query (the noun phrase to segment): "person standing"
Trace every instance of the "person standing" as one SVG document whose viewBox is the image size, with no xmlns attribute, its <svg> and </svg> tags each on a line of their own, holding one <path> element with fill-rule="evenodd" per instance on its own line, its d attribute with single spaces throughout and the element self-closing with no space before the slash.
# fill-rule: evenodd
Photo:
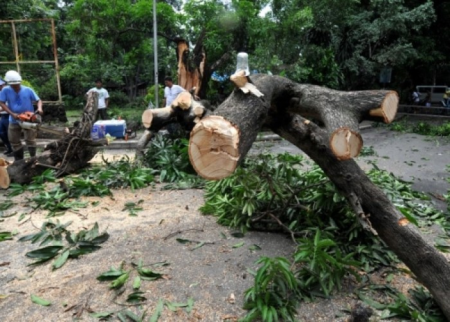
<svg viewBox="0 0 450 322">
<path fill-rule="evenodd" d="M 419 105 L 420 103 L 420 95 L 418 91 L 416 90 L 414 90 L 412 94 L 412 103 L 415 105 Z"/>
<path fill-rule="evenodd" d="M 8 136 L 9 119 L 9 115 L 0 105 L 0 138 L 4 144 L 6 148 L 5 152 L 3 153 L 7 156 L 12 156 L 13 152 Z M 0 77 L 0 92 L 6 84 Z"/>
<path fill-rule="evenodd" d="M 445 107 L 450 107 L 450 87 L 447 87 L 443 97 Z"/>
<path fill-rule="evenodd" d="M 23 130 L 26 145 L 31 158 L 36 155 L 36 143 L 37 131 L 34 129 L 22 129 L 19 124 L 19 114 L 26 112 L 35 112 L 33 104 L 35 101 L 37 104 L 37 109 L 36 113 L 43 114 L 42 101 L 32 88 L 22 85 L 21 86 L 22 79 L 19 73 L 13 70 L 11 70 L 5 73 L 5 80 L 9 86 L 4 87 L 0 93 L 0 107 L 9 114 L 9 119 L 8 136 L 13 150 L 14 160 L 16 161 L 24 159 L 24 149 L 21 142 L 21 135 Z"/>
<path fill-rule="evenodd" d="M 163 107 L 170 106 L 175 99 L 181 92 L 185 91 L 186 90 L 182 87 L 178 85 L 173 84 L 173 81 L 171 77 L 167 76 L 166 78 L 165 76 L 165 84 L 166 86 L 164 90 L 164 94 Z"/>
<path fill-rule="evenodd" d="M 95 87 L 90 89 L 86 94 L 86 95 L 89 93 L 94 91 L 98 93 L 98 108 L 96 116 L 96 121 L 97 119 L 98 121 L 99 117 L 103 120 L 109 120 L 106 109 L 107 110 L 109 103 L 109 95 L 108 91 L 104 88 L 103 89 L 103 84 L 101 79 L 97 79 L 95 82 Z"/>
</svg>

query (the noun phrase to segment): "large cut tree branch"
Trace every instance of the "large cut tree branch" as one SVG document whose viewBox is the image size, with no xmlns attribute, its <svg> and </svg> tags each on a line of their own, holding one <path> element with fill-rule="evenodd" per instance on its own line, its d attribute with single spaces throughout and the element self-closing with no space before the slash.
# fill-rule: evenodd
<svg viewBox="0 0 450 322">
<path fill-rule="evenodd" d="M 371 182 L 354 160 L 338 161 L 330 149 L 324 146 L 328 139 L 328 134 L 313 123 L 307 122 L 303 117 L 285 114 L 275 116 L 269 124 L 273 131 L 301 149 L 313 159 L 323 170 L 341 192 L 348 196 L 356 196 L 365 214 L 370 215 L 369 219 L 372 227 L 376 230 L 380 237 L 410 269 L 424 286 L 428 288 L 448 319 L 450 320 L 450 266 L 445 257 L 423 239 L 418 229 L 411 222 L 404 226 L 404 218 L 381 190 Z"/>
<path fill-rule="evenodd" d="M 331 147 L 337 159 L 344 160 L 357 156 L 362 148 L 362 139 L 359 133 L 358 125 L 361 120 L 368 119 L 385 122 L 392 119 L 396 112 L 398 99 L 397 94 L 391 91 L 367 91 L 346 93 L 312 85 L 299 85 L 283 77 L 264 75 L 255 75 L 246 80 L 241 77 L 232 77 L 238 88 L 214 112 L 217 116 L 209 119 L 205 118 L 200 121 L 191 133 L 190 154 L 192 164 L 199 174 L 206 178 L 213 179 L 220 179 L 233 173 L 239 162 L 244 158 L 269 114 L 269 111 L 291 111 L 305 117 L 309 117 L 322 122 L 329 135 L 330 142 L 322 143 Z M 382 113 L 389 115 L 389 119 L 373 115 Z M 250 90 L 251 94 L 244 94 Z"/>
<path fill-rule="evenodd" d="M 205 178 L 214 179 L 223 178 L 231 174 L 246 155 L 263 124 L 267 124 L 277 133 L 307 153 L 324 171 L 342 193 L 346 196 L 360 220 L 364 222 L 367 230 L 374 229 L 383 240 L 411 270 L 430 291 L 448 319 L 450 319 L 450 266 L 442 254 L 424 240 L 416 227 L 409 223 L 405 225 L 405 220 L 383 192 L 370 181 L 366 175 L 352 159 L 343 161 L 342 151 L 351 150 L 348 146 L 338 150 L 334 144 L 351 145 L 351 131 L 347 132 L 343 140 L 330 140 L 337 130 L 347 127 L 359 135 L 357 126 L 359 122 L 365 119 L 388 122 L 395 116 L 398 99 L 396 93 L 387 91 L 373 91 L 344 93 L 309 85 L 300 85 L 281 77 L 260 75 L 247 80 L 264 96 L 258 97 L 250 93 L 244 94 L 245 82 L 236 82 L 239 88 L 210 116 L 205 117 L 196 125 L 191 133 L 189 152 L 191 162 L 198 173 Z M 325 124 L 322 128 L 304 117 L 313 117 Z"/>
</svg>

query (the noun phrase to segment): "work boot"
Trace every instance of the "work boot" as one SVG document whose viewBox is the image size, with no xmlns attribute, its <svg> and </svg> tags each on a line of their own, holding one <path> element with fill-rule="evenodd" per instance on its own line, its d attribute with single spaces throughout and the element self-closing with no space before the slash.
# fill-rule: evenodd
<svg viewBox="0 0 450 322">
<path fill-rule="evenodd" d="M 36 147 L 30 147 L 29 145 L 28 149 L 30 157 L 35 157 L 36 155 Z"/>
<path fill-rule="evenodd" d="M 13 151 L 14 159 L 14 161 L 18 161 L 24 159 L 24 151 L 23 147 L 15 151 Z"/>
</svg>

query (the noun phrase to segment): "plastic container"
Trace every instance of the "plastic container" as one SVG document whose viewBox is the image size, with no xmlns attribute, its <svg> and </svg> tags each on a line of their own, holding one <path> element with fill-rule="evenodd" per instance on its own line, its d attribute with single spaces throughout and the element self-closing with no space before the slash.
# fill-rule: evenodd
<svg viewBox="0 0 450 322">
<path fill-rule="evenodd" d="M 102 120 L 95 122 L 93 129 L 96 125 L 97 126 L 104 129 L 103 136 L 103 137 L 107 134 L 108 134 L 113 137 L 118 138 L 124 138 L 126 133 L 126 121 L 124 120 Z"/>
<path fill-rule="evenodd" d="M 99 122 L 95 122 L 91 131 L 91 137 L 93 141 L 101 139 L 105 137 L 105 126 L 100 124 L 96 124 Z"/>
</svg>

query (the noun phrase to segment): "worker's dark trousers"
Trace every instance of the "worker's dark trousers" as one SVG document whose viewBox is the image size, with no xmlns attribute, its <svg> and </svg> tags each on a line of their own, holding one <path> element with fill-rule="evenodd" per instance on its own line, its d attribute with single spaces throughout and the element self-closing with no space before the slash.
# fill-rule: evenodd
<svg viewBox="0 0 450 322">
<path fill-rule="evenodd" d="M 0 114 L 0 138 L 6 147 L 7 151 L 12 151 L 12 149 L 8 136 L 9 116 L 9 114 Z"/>
<path fill-rule="evenodd" d="M 100 119 L 99 118 L 103 120 L 107 120 L 109 119 L 107 113 L 106 108 L 99 108 L 97 111 L 96 120 Z"/>
<path fill-rule="evenodd" d="M 11 123 L 9 124 L 8 133 L 9 139 L 13 149 L 13 151 L 16 151 L 22 148 L 21 138 L 22 130 L 24 134 L 24 136 L 25 142 L 27 147 L 35 148 L 36 147 L 36 143 L 37 131 L 33 129 L 22 129 L 19 124 L 13 123 L 15 124 Z"/>
</svg>

